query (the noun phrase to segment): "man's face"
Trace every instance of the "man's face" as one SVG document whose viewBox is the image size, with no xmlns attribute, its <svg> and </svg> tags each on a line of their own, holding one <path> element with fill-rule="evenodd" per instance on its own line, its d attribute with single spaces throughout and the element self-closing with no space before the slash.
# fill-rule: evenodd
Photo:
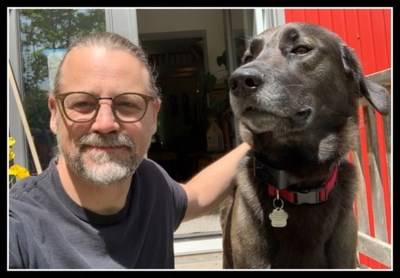
<svg viewBox="0 0 400 278">
<path fill-rule="evenodd" d="M 50 127 L 57 136 L 61 159 L 65 159 L 66 165 L 73 174 L 84 178 L 95 184 L 105 185 L 125 179 L 131 176 L 148 150 L 152 136 L 156 130 L 158 113 L 160 106 L 160 101 L 150 101 L 145 115 L 140 121 L 132 123 L 123 123 L 117 120 L 112 112 L 111 99 L 100 100 L 100 107 L 96 118 L 86 123 L 77 123 L 65 118 L 52 95 L 49 99 L 49 107 L 51 111 Z M 65 60 L 62 68 L 59 95 L 71 92 L 87 92 L 99 97 L 113 97 L 126 92 L 133 92 L 151 96 L 149 85 L 149 74 L 144 65 L 135 57 L 126 51 L 94 46 L 90 47 L 77 47 L 71 50 Z"/>
</svg>

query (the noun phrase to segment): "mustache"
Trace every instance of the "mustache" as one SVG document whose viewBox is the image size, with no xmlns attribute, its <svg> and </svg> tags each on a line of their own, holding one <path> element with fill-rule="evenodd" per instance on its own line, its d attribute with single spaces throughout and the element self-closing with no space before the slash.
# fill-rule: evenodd
<svg viewBox="0 0 400 278">
<path fill-rule="evenodd" d="M 87 145 L 99 147 L 127 147 L 131 149 L 135 148 L 135 144 L 132 139 L 128 136 L 124 134 L 118 133 L 102 134 L 94 133 L 90 133 L 92 134 L 84 135 L 78 140 L 77 144 L 80 148 Z"/>
</svg>

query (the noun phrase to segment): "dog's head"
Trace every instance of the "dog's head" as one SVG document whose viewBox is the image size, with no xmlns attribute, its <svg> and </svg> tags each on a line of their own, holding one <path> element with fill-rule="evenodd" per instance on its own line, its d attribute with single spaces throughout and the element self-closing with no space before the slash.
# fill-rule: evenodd
<svg viewBox="0 0 400 278">
<path fill-rule="evenodd" d="M 352 144 L 351 134 L 357 123 L 357 99 L 362 95 L 381 113 L 386 114 L 389 109 L 389 94 L 384 88 L 365 79 L 358 61 L 352 50 L 334 33 L 315 25 L 299 23 L 291 23 L 265 31 L 252 40 L 242 59 L 243 64 L 233 72 L 229 80 L 230 92 L 230 101 L 233 111 L 239 122 L 243 140 L 251 142 L 256 150 L 264 153 L 276 163 L 298 159 L 315 163 L 337 159 L 348 151 Z M 299 157 L 289 158 L 294 154 Z"/>
</svg>

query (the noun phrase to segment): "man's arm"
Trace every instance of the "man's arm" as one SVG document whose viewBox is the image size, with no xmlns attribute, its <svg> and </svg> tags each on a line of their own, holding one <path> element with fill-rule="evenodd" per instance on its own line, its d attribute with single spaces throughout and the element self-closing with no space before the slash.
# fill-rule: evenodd
<svg viewBox="0 0 400 278">
<path fill-rule="evenodd" d="M 250 147 L 247 143 L 242 143 L 230 152 L 204 169 L 190 180 L 183 187 L 186 192 L 188 199 L 188 205 L 185 216 L 183 220 L 184 221 L 197 217 L 209 211 L 225 197 L 231 188 L 232 180 L 236 173 L 236 170 L 242 157 L 246 154 Z"/>
</svg>

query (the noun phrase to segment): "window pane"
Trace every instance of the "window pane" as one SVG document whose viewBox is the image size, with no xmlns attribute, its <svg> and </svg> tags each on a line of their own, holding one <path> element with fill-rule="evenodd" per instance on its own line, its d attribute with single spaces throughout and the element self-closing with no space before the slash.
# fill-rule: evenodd
<svg viewBox="0 0 400 278">
<path fill-rule="evenodd" d="M 49 120 L 50 114 L 47 107 L 47 92 L 51 90 L 56 69 L 68 46 L 74 38 L 83 34 L 98 31 L 106 31 L 105 14 L 104 9 L 21 9 L 19 11 L 22 69 L 22 75 L 23 85 L 22 92 L 26 115 L 28 120 L 38 153 L 42 168 L 46 168 L 49 162 L 55 153 L 56 140 L 49 128 Z M 29 163 L 29 169 L 31 173 L 35 173 L 36 169 L 30 156 Z"/>
</svg>

